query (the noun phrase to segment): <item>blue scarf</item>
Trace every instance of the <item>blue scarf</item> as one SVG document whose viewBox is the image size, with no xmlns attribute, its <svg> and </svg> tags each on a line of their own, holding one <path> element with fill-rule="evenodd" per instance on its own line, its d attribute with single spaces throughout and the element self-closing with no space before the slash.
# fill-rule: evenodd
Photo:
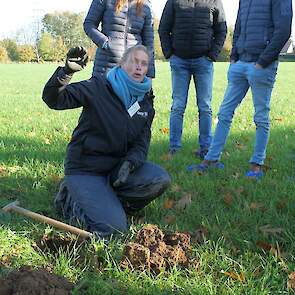
<svg viewBox="0 0 295 295">
<path fill-rule="evenodd" d="M 139 102 L 143 100 L 146 93 L 150 91 L 152 84 L 150 79 L 145 76 L 144 80 L 141 83 L 133 80 L 128 76 L 127 72 L 120 67 L 116 66 L 108 72 L 107 76 L 107 80 L 110 82 L 113 89 L 116 94 L 121 100 L 125 106 L 127 110 L 137 101 Z"/>
</svg>

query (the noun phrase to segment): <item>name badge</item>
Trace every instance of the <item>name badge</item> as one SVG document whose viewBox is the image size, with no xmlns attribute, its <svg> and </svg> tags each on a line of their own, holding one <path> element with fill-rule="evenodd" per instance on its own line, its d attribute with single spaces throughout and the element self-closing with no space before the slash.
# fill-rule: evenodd
<svg viewBox="0 0 295 295">
<path fill-rule="evenodd" d="M 140 109 L 140 106 L 138 102 L 136 101 L 128 110 L 128 112 L 131 118 L 132 117 L 133 117 L 136 112 Z"/>
</svg>

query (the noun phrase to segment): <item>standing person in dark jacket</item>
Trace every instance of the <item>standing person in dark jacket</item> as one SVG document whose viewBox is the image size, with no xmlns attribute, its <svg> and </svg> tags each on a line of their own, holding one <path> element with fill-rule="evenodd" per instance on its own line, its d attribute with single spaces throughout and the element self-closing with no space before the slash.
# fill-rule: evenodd
<svg viewBox="0 0 295 295">
<path fill-rule="evenodd" d="M 291 31 L 292 13 L 292 0 L 269 0 L 265 1 L 257 0 L 240 0 L 238 14 L 233 37 L 233 46 L 231 54 L 231 62 L 228 74 L 228 84 L 223 101 L 220 107 L 218 117 L 218 122 L 210 149 L 204 160 L 201 164 L 191 168 L 195 168 L 200 171 L 205 171 L 210 167 L 222 168 L 223 164 L 219 162 L 220 157 L 228 135 L 234 112 L 237 107 L 243 100 L 249 88 L 251 88 L 254 107 L 254 120 L 256 127 L 256 138 L 254 152 L 250 160 L 250 170 L 246 172 L 246 176 L 258 179 L 263 176 L 262 168 L 266 155 L 266 149 L 269 137 L 270 129 L 270 121 L 269 116 L 271 95 L 274 84 L 277 71 L 279 53 L 290 36 Z"/>
<path fill-rule="evenodd" d="M 138 45 L 129 49 L 124 53 L 119 65 L 111 70 L 106 77 L 102 76 L 93 77 L 89 80 L 68 84 L 74 72 L 81 70 L 86 65 L 87 52 L 79 46 L 68 51 L 65 67 L 57 69 L 45 86 L 43 93 L 43 99 L 50 108 L 60 110 L 82 107 L 82 112 L 67 149 L 67 153 L 65 161 L 65 177 L 55 201 L 57 208 L 61 210 L 66 218 L 77 220 L 84 224 L 87 229 L 103 237 L 118 231 L 123 231 L 127 229 L 126 213 L 131 213 L 141 209 L 165 191 L 170 182 L 170 177 L 161 167 L 146 161 L 151 135 L 151 126 L 154 114 L 152 97 L 150 93 L 151 81 L 146 75 L 148 68 L 149 58 L 148 51 L 143 45 Z"/>
<path fill-rule="evenodd" d="M 112 68 L 117 65 L 123 54 L 126 49 L 137 44 L 141 44 L 147 47 L 150 57 L 150 61 L 147 76 L 151 78 L 155 78 L 154 55 L 154 42 L 153 19 L 151 4 L 149 0 L 93 0 L 84 22 L 84 28 L 85 32 L 98 47 L 96 53 L 93 71 L 93 76 L 105 73 Z"/>
<path fill-rule="evenodd" d="M 198 107 L 199 117 L 199 150 L 195 155 L 203 159 L 211 142 L 211 138 L 212 112 L 211 107 L 213 76 L 213 63 L 217 58 L 221 50 L 225 40 L 227 31 L 223 6 L 221 0 L 168 0 L 166 4 L 160 21 L 159 32 L 161 43 L 163 53 L 166 59 L 170 58 L 170 64 L 172 76 L 172 104 L 170 118 L 170 154 L 177 152 L 182 146 L 181 141 L 183 126 L 183 118 L 187 102 L 189 86 L 192 75 L 193 76 L 196 93 L 196 102 Z"/>
</svg>

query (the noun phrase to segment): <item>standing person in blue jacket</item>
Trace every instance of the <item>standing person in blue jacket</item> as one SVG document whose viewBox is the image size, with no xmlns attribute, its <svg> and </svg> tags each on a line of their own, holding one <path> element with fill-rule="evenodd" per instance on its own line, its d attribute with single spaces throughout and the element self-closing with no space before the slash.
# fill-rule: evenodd
<svg viewBox="0 0 295 295">
<path fill-rule="evenodd" d="M 126 49 L 135 45 L 140 44 L 144 45 L 149 50 L 150 60 L 147 76 L 151 78 L 155 78 L 154 53 L 154 42 L 153 17 L 151 4 L 149 0 L 93 0 L 87 15 L 84 21 L 84 31 L 97 46 L 93 70 L 93 76 L 106 73 L 118 63 Z"/>
<path fill-rule="evenodd" d="M 254 108 L 254 120 L 256 127 L 256 136 L 254 152 L 250 160 L 250 169 L 246 172 L 246 176 L 258 179 L 263 176 L 262 166 L 266 156 L 266 149 L 269 137 L 270 129 L 270 121 L 269 116 L 271 95 L 274 84 L 278 66 L 278 57 L 281 50 L 291 34 L 292 12 L 292 0 L 240 0 L 238 14 L 233 37 L 233 46 L 230 59 L 231 63 L 228 72 L 228 84 L 223 101 L 220 107 L 218 115 L 218 122 L 212 143 L 204 161 L 200 164 L 189 168 L 205 171 L 210 167 L 223 168 L 223 164 L 219 162 L 220 157 L 228 135 L 235 110 L 242 101 L 250 87 L 252 93 Z"/>
<path fill-rule="evenodd" d="M 195 86 L 196 96 L 196 103 L 198 107 L 199 117 L 199 150 L 195 155 L 203 159 L 208 150 L 212 137 L 211 129 L 212 123 L 212 112 L 211 107 L 213 76 L 213 63 L 217 58 L 222 48 L 226 37 L 227 29 L 223 7 L 221 0 L 167 0 L 160 22 L 159 29 L 159 34 L 163 53 L 166 59 L 170 58 L 170 64 L 172 76 L 172 104 L 170 116 L 170 144 L 169 153 L 172 155 L 181 149 L 182 144 L 183 118 L 187 103 L 189 86 L 191 78 L 193 77 Z"/>
<path fill-rule="evenodd" d="M 149 61 L 149 51 L 142 45 L 137 45 L 126 50 L 117 66 L 110 70 L 107 76 L 101 75 L 93 77 L 89 80 L 68 84 L 74 73 L 83 69 L 87 61 L 87 53 L 82 47 L 73 48 L 68 52 L 65 67 L 59 67 L 44 87 L 43 94 L 43 100 L 51 109 L 62 110 L 83 107 L 77 127 L 74 129 L 70 143 L 68 144 L 65 162 L 65 177 L 55 200 L 56 207 L 63 212 L 65 218 L 79 221 L 90 231 L 94 232 L 101 237 L 106 237 L 113 233 L 125 231 L 127 228 L 126 213 L 133 213 L 141 209 L 164 192 L 170 183 L 170 178 L 166 171 L 157 165 L 146 161 L 151 135 L 151 126 L 154 116 L 153 97 L 150 93 L 151 85 L 151 80 L 146 77 Z"/>
</svg>

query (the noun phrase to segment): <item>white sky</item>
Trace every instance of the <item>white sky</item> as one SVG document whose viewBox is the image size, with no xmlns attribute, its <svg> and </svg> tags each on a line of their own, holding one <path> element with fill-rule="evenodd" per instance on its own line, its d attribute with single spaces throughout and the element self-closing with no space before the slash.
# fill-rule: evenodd
<svg viewBox="0 0 295 295">
<path fill-rule="evenodd" d="M 78 12 L 83 11 L 87 11 L 92 0 L 9 0 L 7 1 L 3 0 L 1 4 L 0 15 L 0 39 L 8 36 L 25 26 L 33 22 L 37 17 L 46 13 L 58 10 L 68 10 Z M 227 18 L 228 24 L 234 24 L 236 17 L 239 0 L 222 0 Z M 151 0 L 155 14 L 159 19 L 163 8 L 167 0 Z M 295 24 L 295 20 L 293 23 L 293 33 L 295 30 L 294 26 Z M 292 0 L 293 4 L 295 8 L 295 0 Z"/>
</svg>

